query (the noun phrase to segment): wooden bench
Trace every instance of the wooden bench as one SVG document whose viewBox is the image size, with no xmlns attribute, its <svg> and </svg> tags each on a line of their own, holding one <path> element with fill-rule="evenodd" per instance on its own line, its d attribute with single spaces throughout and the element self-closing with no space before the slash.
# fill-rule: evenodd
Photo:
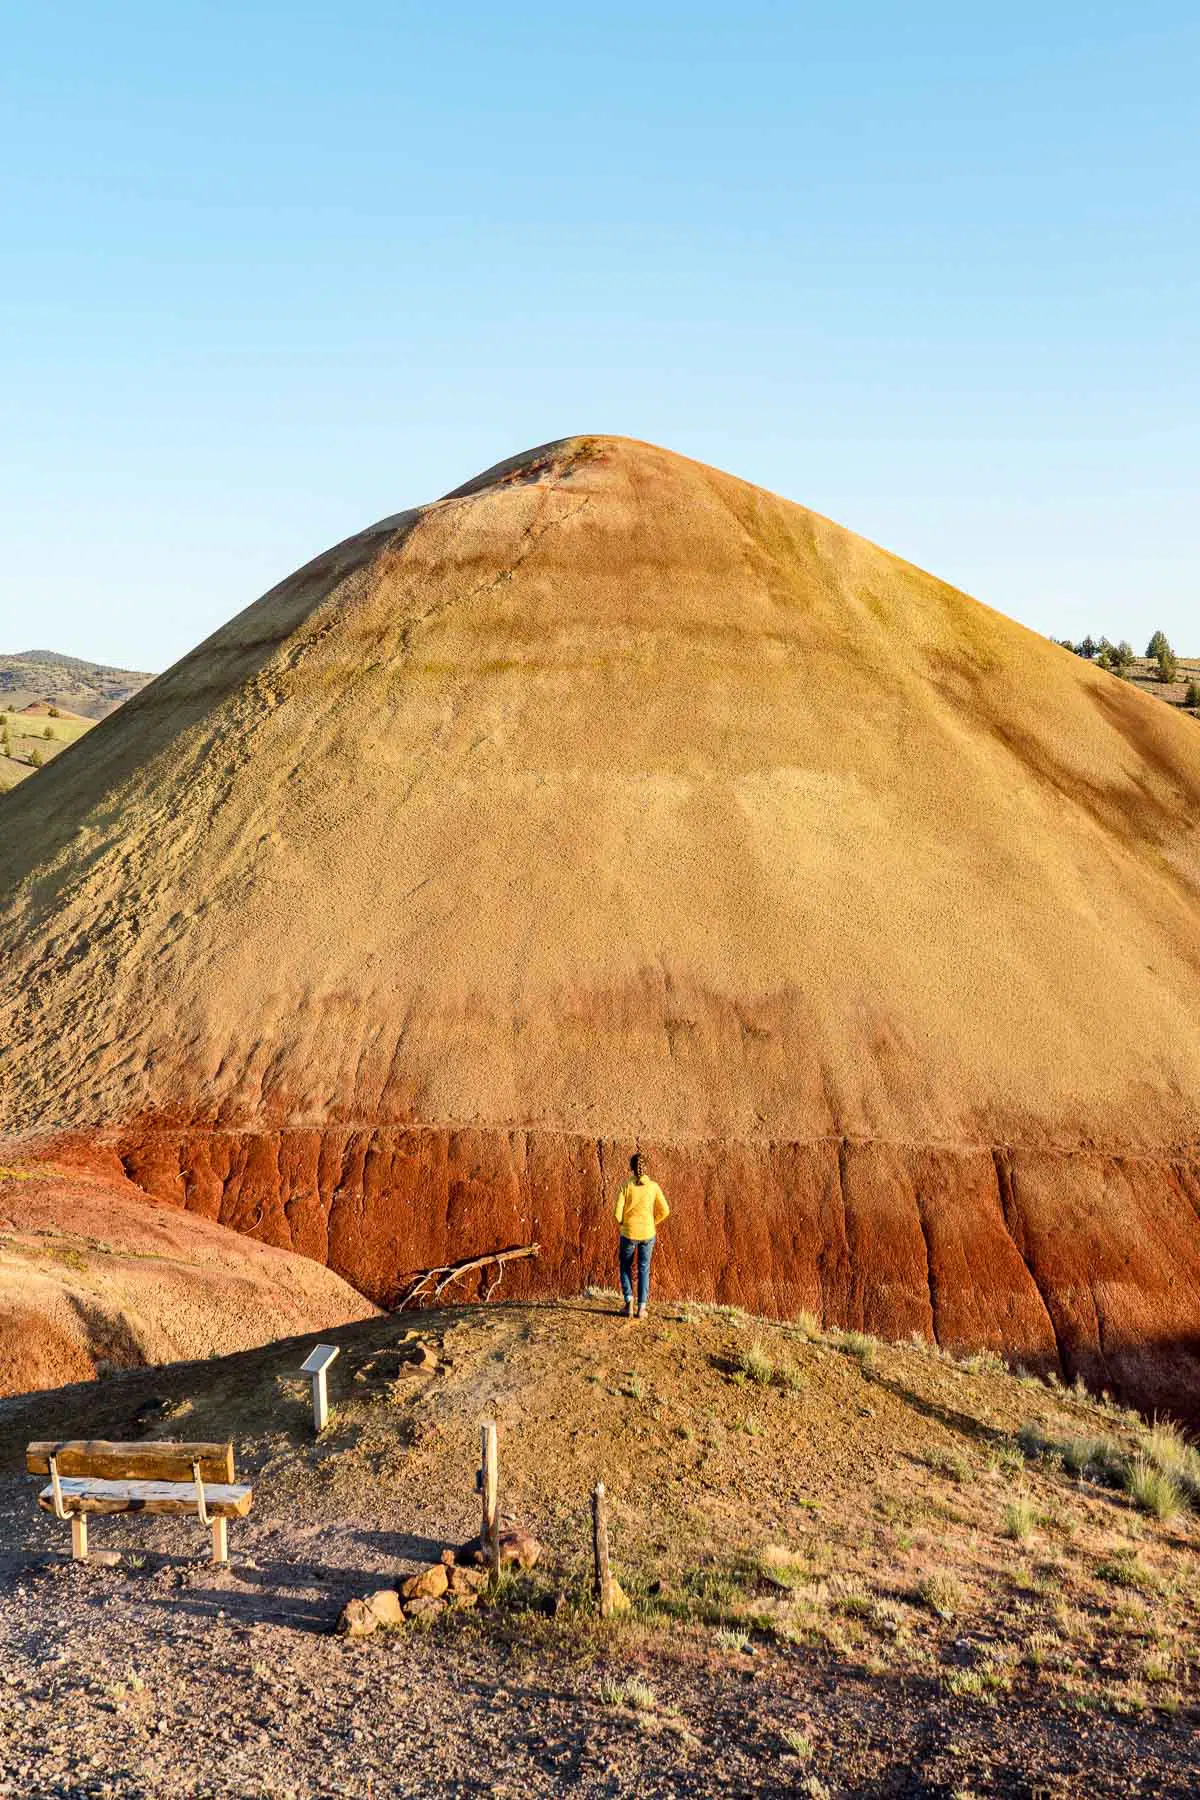
<svg viewBox="0 0 1200 1800">
<path fill-rule="evenodd" d="M 212 1562 L 228 1562 L 227 1520 L 247 1516 L 253 1501 L 252 1487 L 235 1483 L 233 1444 L 160 1441 L 137 1443 L 85 1441 L 29 1443 L 26 1450 L 26 1468 L 31 1475 L 49 1476 L 51 1483 L 38 1494 L 38 1506 L 71 1524 L 73 1559 L 88 1559 L 88 1516 L 139 1512 L 196 1516 L 212 1530 Z"/>
</svg>

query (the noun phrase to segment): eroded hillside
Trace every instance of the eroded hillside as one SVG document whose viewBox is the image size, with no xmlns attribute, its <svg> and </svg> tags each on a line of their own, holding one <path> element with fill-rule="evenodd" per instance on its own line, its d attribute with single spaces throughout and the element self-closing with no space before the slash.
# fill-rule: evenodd
<svg viewBox="0 0 1200 1800">
<path fill-rule="evenodd" d="M 0 1124 L 13 1133 L 83 1132 L 148 1192 L 322 1261 L 382 1301 L 407 1270 L 519 1241 L 543 1244 L 529 1275 L 545 1291 L 574 1292 L 607 1262 L 610 1199 L 635 1141 L 647 1150 L 676 1207 L 661 1266 L 675 1291 L 960 1347 L 994 1347 L 1153 1403 L 1184 1407 L 1196 1391 L 1200 1329 L 1200 1045 L 1192 1002 L 1200 966 L 1200 736 L 1195 723 L 806 509 L 658 449 L 618 439 L 570 439 L 512 460 L 432 505 L 385 520 L 294 574 L 139 694 L 6 805 L 0 855 Z"/>
</svg>

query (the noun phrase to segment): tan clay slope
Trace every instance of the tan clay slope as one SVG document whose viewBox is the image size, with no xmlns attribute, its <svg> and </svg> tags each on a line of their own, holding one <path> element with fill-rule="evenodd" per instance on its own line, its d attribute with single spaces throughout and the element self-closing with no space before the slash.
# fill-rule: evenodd
<svg viewBox="0 0 1200 1800">
<path fill-rule="evenodd" d="M 75 1171 L 22 1173 L 0 1168 L 0 1396 L 92 1378 L 108 1369 L 206 1357 L 252 1348 L 291 1334 L 325 1330 L 371 1316 L 374 1309 L 340 1279 L 306 1259 L 264 1246 L 150 1199 L 116 1173 L 103 1179 Z"/>
<path fill-rule="evenodd" d="M 549 1245 L 542 1280 L 567 1283 L 608 1251 L 601 1200 L 634 1136 L 654 1147 L 680 1198 L 679 1279 L 766 1305 L 813 1304 L 833 1317 L 1016 1342 L 1050 1356 L 1160 1338 L 1174 1349 L 1200 1324 L 1200 1263 L 1194 1250 L 1200 1051 L 1193 1006 L 1200 965 L 1200 732 L 1187 720 L 826 520 L 726 476 L 645 445 L 598 438 L 551 445 L 330 551 L 241 615 L 40 775 L 41 804 L 10 795 L 0 810 L 0 1127 L 21 1132 L 87 1124 L 112 1134 L 135 1177 L 157 1192 L 318 1255 L 379 1296 L 404 1268 L 537 1231 Z"/>
</svg>

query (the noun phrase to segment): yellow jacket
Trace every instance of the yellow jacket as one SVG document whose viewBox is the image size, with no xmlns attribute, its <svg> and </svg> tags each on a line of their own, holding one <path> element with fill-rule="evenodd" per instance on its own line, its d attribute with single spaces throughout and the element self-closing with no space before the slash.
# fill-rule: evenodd
<svg viewBox="0 0 1200 1800">
<path fill-rule="evenodd" d="M 615 1208 L 615 1219 L 621 1227 L 621 1235 L 627 1239 L 640 1242 L 648 1241 L 656 1235 L 657 1225 L 669 1215 L 669 1207 L 661 1188 L 646 1176 L 639 1181 L 628 1180 L 619 1192 Z"/>
</svg>

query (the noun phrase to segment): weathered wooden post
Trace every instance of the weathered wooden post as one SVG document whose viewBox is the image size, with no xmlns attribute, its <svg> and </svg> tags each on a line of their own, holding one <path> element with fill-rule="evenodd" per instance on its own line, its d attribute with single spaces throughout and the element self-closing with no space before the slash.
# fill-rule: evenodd
<svg viewBox="0 0 1200 1800">
<path fill-rule="evenodd" d="M 480 1539 L 489 1568 L 496 1574 L 499 1565 L 497 1429 L 494 1421 L 486 1421 L 481 1428 L 481 1461 L 480 1484 L 482 1511 Z"/>
<path fill-rule="evenodd" d="M 327 1370 L 340 1353 L 338 1346 L 318 1344 L 303 1364 L 301 1372 L 310 1375 L 312 1379 L 312 1397 L 315 1433 L 320 1436 L 328 1421 Z"/>
<path fill-rule="evenodd" d="M 597 1483 L 592 1496 L 594 1575 L 594 1592 L 602 1618 L 609 1618 L 613 1611 L 612 1581 L 610 1572 L 606 1504 L 606 1490 L 602 1480 Z"/>
</svg>

